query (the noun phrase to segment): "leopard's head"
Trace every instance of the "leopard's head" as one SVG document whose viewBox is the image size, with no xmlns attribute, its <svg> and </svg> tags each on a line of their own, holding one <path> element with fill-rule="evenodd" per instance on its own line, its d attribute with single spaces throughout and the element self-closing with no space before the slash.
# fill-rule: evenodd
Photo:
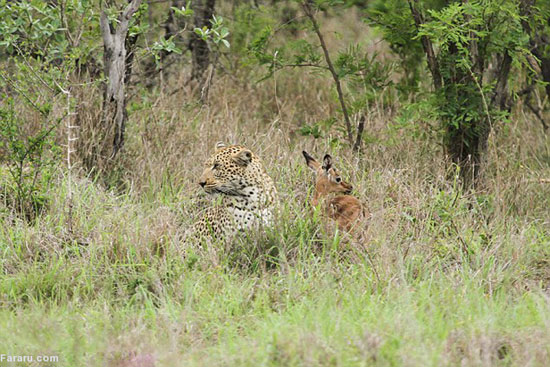
<svg viewBox="0 0 550 367">
<path fill-rule="evenodd" d="M 236 196 L 247 196 L 246 188 L 258 184 L 263 167 L 261 161 L 250 150 L 243 146 L 235 145 L 227 146 L 220 142 L 216 144 L 215 153 L 204 163 L 204 170 L 200 178 L 199 183 L 206 193 L 213 194 L 221 193 L 222 194 Z"/>
</svg>

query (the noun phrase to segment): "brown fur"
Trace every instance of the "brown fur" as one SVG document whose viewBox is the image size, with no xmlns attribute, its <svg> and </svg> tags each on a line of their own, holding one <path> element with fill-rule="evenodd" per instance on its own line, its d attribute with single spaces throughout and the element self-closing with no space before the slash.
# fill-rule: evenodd
<svg viewBox="0 0 550 367">
<path fill-rule="evenodd" d="M 351 231 L 363 213 L 363 207 L 360 201 L 356 197 L 349 195 L 353 189 L 352 185 L 344 181 L 337 170 L 332 165 L 332 157 L 328 154 L 324 157 L 322 165 L 313 158 L 307 152 L 303 151 L 304 157 L 309 168 L 313 170 L 316 174 L 315 190 L 311 202 L 312 206 L 316 207 L 321 204 L 326 215 L 331 219 L 336 221 L 340 230 Z"/>
</svg>

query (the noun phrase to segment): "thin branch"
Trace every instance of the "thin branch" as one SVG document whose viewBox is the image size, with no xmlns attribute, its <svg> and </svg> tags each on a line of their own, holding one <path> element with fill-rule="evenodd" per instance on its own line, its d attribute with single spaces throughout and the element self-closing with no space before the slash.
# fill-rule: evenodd
<svg viewBox="0 0 550 367">
<path fill-rule="evenodd" d="M 22 51 L 16 44 L 15 46 L 18 50 L 20 53 L 23 60 L 29 69 L 42 84 L 51 91 L 55 93 L 56 92 L 58 92 L 53 88 L 36 72 L 35 68 L 31 65 Z M 53 80 L 53 82 L 58 89 L 63 93 L 65 93 L 65 89 L 55 80 Z"/>
<path fill-rule="evenodd" d="M 532 111 L 542 124 L 545 132 L 548 131 L 549 126 L 548 125 L 543 117 L 539 108 L 535 108 L 530 102 L 527 98 L 525 101 L 525 105 Z"/>
<path fill-rule="evenodd" d="M 363 115 L 361 115 L 360 120 L 358 126 L 357 134 L 355 143 L 353 147 L 353 151 L 358 152 L 359 152 L 361 146 L 363 130 L 364 130 L 365 120 L 365 116 Z"/>
<path fill-rule="evenodd" d="M 278 25 L 272 32 L 272 34 L 275 34 L 284 29 L 287 25 L 291 24 L 296 21 L 304 17 L 305 16 L 297 16 L 285 22 Z"/>
<path fill-rule="evenodd" d="M 285 64 L 280 66 L 279 69 L 287 67 L 311 67 L 318 68 L 331 71 L 330 70 L 328 67 L 316 64 L 310 63 L 303 63 L 299 64 Z"/>
<path fill-rule="evenodd" d="M 59 3 L 60 11 L 59 9 L 60 20 L 65 29 L 65 34 L 72 48 L 76 47 L 75 43 L 70 32 L 69 27 L 67 20 L 65 16 L 66 11 L 65 6 L 65 1 L 61 0 Z"/>
<path fill-rule="evenodd" d="M 474 74 L 470 68 L 467 69 L 470 74 L 470 76 L 476 85 L 482 98 L 482 100 L 487 118 L 490 126 L 492 127 L 492 121 L 487 101 L 485 97 L 485 92 L 484 94 L 483 89 L 480 84 L 478 79 Z"/>
<path fill-rule="evenodd" d="M 329 54 L 328 49 L 323 36 L 321 32 L 318 24 L 311 8 L 308 0 L 304 0 L 302 3 L 302 7 L 308 17 L 312 23 L 314 30 L 317 35 L 323 51 L 328 68 L 331 73 L 335 83 L 338 95 L 338 97 L 344 116 L 348 138 L 350 145 L 354 143 L 352 132 L 352 127 L 346 104 L 345 104 L 343 92 L 341 86 L 340 79 L 333 65 Z"/>
<path fill-rule="evenodd" d="M 29 96 L 28 96 L 15 85 L 15 83 L 8 78 L 2 73 L 0 71 L 0 77 L 8 84 L 17 92 L 25 98 L 31 105 L 34 109 L 40 113 L 43 117 L 47 118 L 48 116 L 35 102 L 31 100 Z"/>
<path fill-rule="evenodd" d="M 128 25 L 130 20 L 136 11 L 138 10 L 141 3 L 141 0 L 132 0 L 128 5 L 123 12 L 123 13 L 119 19 L 120 23 L 117 27 L 117 33 L 125 35 L 128 29 Z"/>
</svg>

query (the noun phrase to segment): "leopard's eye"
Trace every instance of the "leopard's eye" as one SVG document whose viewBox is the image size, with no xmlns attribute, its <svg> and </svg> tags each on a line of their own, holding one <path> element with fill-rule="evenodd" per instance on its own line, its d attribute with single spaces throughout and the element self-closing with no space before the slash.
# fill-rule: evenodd
<svg viewBox="0 0 550 367">
<path fill-rule="evenodd" d="M 219 168 L 220 164 L 219 166 L 219 163 L 214 163 L 213 167 L 212 168 L 212 169 L 216 169 Z"/>
</svg>

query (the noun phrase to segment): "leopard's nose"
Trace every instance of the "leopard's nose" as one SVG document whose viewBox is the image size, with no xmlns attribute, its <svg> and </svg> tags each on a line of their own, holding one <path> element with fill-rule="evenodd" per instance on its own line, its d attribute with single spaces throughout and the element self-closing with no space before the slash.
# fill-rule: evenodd
<svg viewBox="0 0 550 367">
<path fill-rule="evenodd" d="M 199 181 L 199 185 L 202 187 L 203 187 L 207 184 L 206 183 L 205 181 L 201 181 L 200 183 Z"/>
</svg>

